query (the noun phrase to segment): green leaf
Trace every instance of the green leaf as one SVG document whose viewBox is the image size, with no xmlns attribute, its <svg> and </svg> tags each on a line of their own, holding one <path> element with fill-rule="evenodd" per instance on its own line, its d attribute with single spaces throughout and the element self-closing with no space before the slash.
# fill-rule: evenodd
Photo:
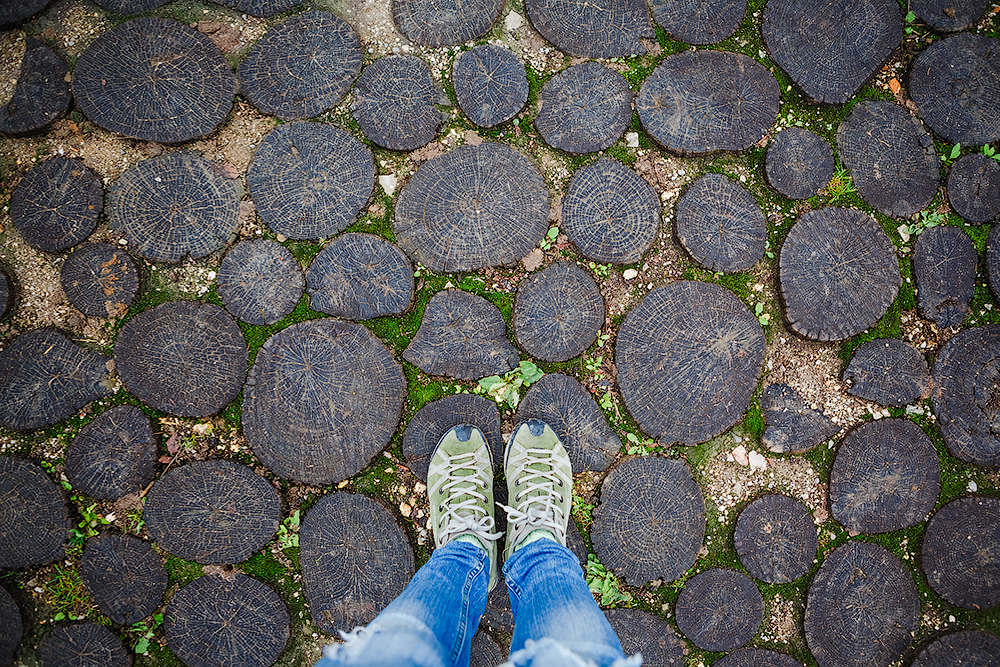
<svg viewBox="0 0 1000 667">
<path fill-rule="evenodd" d="M 911 23 L 915 21 L 916 17 L 915 13 L 913 11 L 909 11 L 905 16 L 905 20 L 907 23 Z"/>
<path fill-rule="evenodd" d="M 559 231 L 559 227 L 551 227 L 547 233 L 547 238 L 553 241 L 557 238 Z"/>
<path fill-rule="evenodd" d="M 956 143 L 952 149 L 950 155 L 950 159 L 954 160 L 960 155 L 961 147 L 961 143 Z"/>
<path fill-rule="evenodd" d="M 626 436 L 629 441 L 633 443 L 637 443 L 639 442 L 639 438 L 634 434 L 630 432 L 629 431 L 626 435 Z"/>
<path fill-rule="evenodd" d="M 755 314 L 759 317 L 762 313 L 764 308 L 764 304 L 762 302 L 758 302 L 755 306 Z"/>
<path fill-rule="evenodd" d="M 54 615 L 53 620 L 57 622 L 63 620 L 66 618 L 66 614 L 62 612 L 58 612 Z"/>
<path fill-rule="evenodd" d="M 136 654 L 145 654 L 149 648 L 150 642 L 146 637 L 141 637 L 137 642 L 135 648 Z"/>
<path fill-rule="evenodd" d="M 479 386 L 488 391 L 492 390 L 495 386 L 505 384 L 503 380 L 498 376 L 494 375 L 479 380 Z"/>
</svg>

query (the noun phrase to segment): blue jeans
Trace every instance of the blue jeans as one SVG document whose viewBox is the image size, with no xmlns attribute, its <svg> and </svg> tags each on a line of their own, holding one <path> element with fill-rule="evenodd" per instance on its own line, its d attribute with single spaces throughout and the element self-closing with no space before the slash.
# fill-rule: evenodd
<svg viewBox="0 0 1000 667">
<path fill-rule="evenodd" d="M 403 591 L 366 627 L 342 634 L 347 643 L 327 646 L 324 657 L 314 667 L 468 667 L 471 642 L 488 601 L 489 559 L 485 550 L 473 544 L 453 541 L 436 550 Z M 625 659 L 620 641 L 593 598 L 576 557 L 568 549 L 551 540 L 541 539 L 521 547 L 502 568 L 508 587 L 515 626 L 508 666 L 523 667 L 534 664 L 550 667 L 630 667 L 642 664 L 640 655 Z"/>
</svg>

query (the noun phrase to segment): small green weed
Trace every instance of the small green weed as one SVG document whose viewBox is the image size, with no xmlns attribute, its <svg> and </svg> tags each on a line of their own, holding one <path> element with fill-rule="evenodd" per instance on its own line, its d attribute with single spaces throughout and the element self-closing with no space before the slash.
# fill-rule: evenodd
<svg viewBox="0 0 1000 667">
<path fill-rule="evenodd" d="M 46 581 L 46 588 L 52 599 L 52 603 L 56 610 L 53 620 L 60 621 L 65 619 L 78 620 L 85 618 L 89 609 L 92 605 L 89 594 L 84 586 L 78 567 L 71 567 L 60 564 L 54 566 L 52 576 Z"/>
<path fill-rule="evenodd" d="M 999 152 L 989 144 L 984 144 L 981 149 L 981 153 L 985 156 L 994 160 L 1000 162 L 1000 152 Z"/>
<path fill-rule="evenodd" d="M 82 518 L 76 527 L 71 530 L 71 543 L 78 545 L 82 545 L 87 539 L 97 536 L 100 531 L 99 527 L 110 524 L 111 520 L 99 513 L 97 502 L 92 501 L 88 504 L 85 498 L 79 495 L 73 495 L 72 500 L 77 504 Z"/>
<path fill-rule="evenodd" d="M 611 391 L 609 389 L 599 400 L 599 405 L 603 410 L 608 411 L 615 410 L 616 408 L 614 397 Z"/>
<path fill-rule="evenodd" d="M 295 510 L 291 515 L 282 522 L 278 529 L 277 536 L 281 548 L 285 549 L 299 546 L 299 538 L 298 531 L 300 524 L 300 514 L 299 510 Z"/>
<path fill-rule="evenodd" d="M 600 596 L 600 605 L 607 607 L 620 606 L 632 602 L 632 595 L 621 588 L 621 584 L 612 572 L 607 571 L 594 554 L 589 554 L 586 569 L 586 581 L 592 593 Z"/>
<path fill-rule="evenodd" d="M 660 446 L 652 439 L 643 439 L 631 432 L 627 432 L 626 437 L 628 444 L 626 450 L 627 454 L 632 455 L 645 456 L 655 451 L 660 451 Z"/>
<path fill-rule="evenodd" d="M 951 164 L 955 160 L 961 156 L 961 143 L 955 143 L 951 150 L 943 154 L 940 158 L 941 164 L 946 166 Z"/>
<path fill-rule="evenodd" d="M 599 264 L 591 261 L 586 264 L 600 281 L 608 278 L 610 274 L 611 266 L 610 264 Z"/>
<path fill-rule="evenodd" d="M 549 228 L 547 233 L 540 243 L 541 249 L 548 250 L 554 245 L 559 233 L 559 229 L 556 225 Z"/>
<path fill-rule="evenodd" d="M 597 346 L 602 348 L 610 339 L 610 333 L 603 333 L 598 336 L 597 341 Z"/>
<path fill-rule="evenodd" d="M 904 243 L 909 241 L 911 237 L 917 236 L 927 229 L 942 224 L 946 223 L 946 216 L 936 212 L 924 210 L 920 212 L 916 221 L 911 224 L 901 224 L 897 229 Z"/>
<path fill-rule="evenodd" d="M 582 497 L 574 493 L 572 499 L 572 513 L 577 522 L 585 529 L 589 527 L 593 521 L 592 512 L 595 505 L 585 502 Z"/>
<path fill-rule="evenodd" d="M 516 409 L 520 401 L 520 387 L 529 386 L 538 380 L 544 375 L 543 371 L 530 361 L 521 361 L 519 367 L 510 371 L 502 376 L 491 376 L 481 379 L 473 391 L 478 394 L 486 394 L 494 399 L 500 405 L 506 404 L 512 410 Z"/>
<path fill-rule="evenodd" d="M 856 191 L 850 175 L 847 170 L 842 167 L 838 167 L 826 188 L 829 195 L 829 202 L 834 203 L 855 193 Z"/>
<path fill-rule="evenodd" d="M 138 535 L 145 525 L 144 514 L 143 510 L 138 508 L 133 508 L 128 511 L 125 519 L 126 521 L 126 530 L 131 533 Z"/>
<path fill-rule="evenodd" d="M 755 314 L 759 322 L 763 326 L 769 325 L 770 320 L 770 314 L 764 312 L 765 303 L 761 302 L 756 302 L 754 310 Z"/>
<path fill-rule="evenodd" d="M 134 624 L 128 629 L 129 633 L 138 635 L 134 649 L 136 654 L 144 654 L 148 651 L 151 641 L 155 636 L 155 631 L 162 623 L 164 617 L 162 613 L 153 614 L 150 621 L 142 621 Z"/>
</svg>

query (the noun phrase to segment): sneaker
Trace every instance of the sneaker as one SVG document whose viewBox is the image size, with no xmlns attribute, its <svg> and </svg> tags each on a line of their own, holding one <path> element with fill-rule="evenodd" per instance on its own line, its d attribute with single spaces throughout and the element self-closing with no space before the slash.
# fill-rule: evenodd
<svg viewBox="0 0 1000 667">
<path fill-rule="evenodd" d="M 493 471 L 490 450 L 481 431 L 473 425 L 454 426 L 442 437 L 432 455 L 428 472 L 428 492 L 430 508 L 430 521 L 436 547 L 440 547 L 456 539 L 476 543 L 488 552 L 490 561 L 490 591 L 497 584 L 499 568 L 496 542 L 502 534 L 493 530 L 495 526 L 493 487 Z"/>
<path fill-rule="evenodd" d="M 505 452 L 505 468 L 510 506 L 500 505 L 507 511 L 508 521 L 505 555 L 506 560 L 520 547 L 541 538 L 549 538 L 564 546 L 572 499 L 572 470 L 567 451 L 552 428 L 542 420 L 532 419 L 517 425 Z"/>
</svg>

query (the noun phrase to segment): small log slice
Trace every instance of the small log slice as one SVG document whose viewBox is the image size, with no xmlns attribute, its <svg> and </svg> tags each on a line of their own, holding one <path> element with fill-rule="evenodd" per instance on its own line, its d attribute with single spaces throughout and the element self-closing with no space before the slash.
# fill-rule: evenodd
<svg viewBox="0 0 1000 667">
<path fill-rule="evenodd" d="M 843 376 L 843 380 L 849 385 L 849 394 L 884 405 L 902 407 L 915 401 L 929 389 L 930 377 L 926 361 L 921 353 L 912 346 L 898 339 L 876 339 L 865 343 L 857 348 Z"/>
<path fill-rule="evenodd" d="M 642 126 L 659 145 L 668 150 L 683 155 L 692 155 L 721 151 L 741 151 L 754 145 L 764 137 L 776 120 L 779 107 L 779 89 L 776 79 L 764 66 L 744 55 L 724 51 L 706 50 L 685 52 L 665 57 L 643 83 L 636 101 L 636 107 Z"/>
<path fill-rule="evenodd" d="M 762 408 L 766 426 L 762 442 L 773 452 L 787 454 L 798 454 L 806 452 L 835 435 L 840 430 L 838 426 L 820 410 L 813 409 L 810 402 L 806 400 L 796 391 L 786 384 L 777 383 L 766 386 L 762 400 Z"/>
<path fill-rule="evenodd" d="M 580 354 L 594 343 L 605 319 L 605 308 L 600 289 L 588 273 L 573 262 L 557 261 L 542 271 L 528 277 L 519 287 L 514 307 L 513 322 L 517 343 L 534 357 L 548 362 L 566 361 Z"/>
<path fill-rule="evenodd" d="M 897 418 L 880 420 L 862 424 L 848 433 L 841 443 L 830 472 L 829 500 L 832 516 L 848 530 L 869 534 L 891 532 L 922 523 L 934 507 L 940 491 L 940 468 L 937 451 L 927 435 L 912 421 Z"/>
<path fill-rule="evenodd" d="M 953 164 L 947 180 L 947 188 L 949 201 L 954 211 L 968 221 L 975 223 L 984 223 L 993 221 L 1000 213 L 1000 163 L 980 153 L 974 153 L 962 157 Z"/>
<path fill-rule="evenodd" d="M 407 151 L 419 148 L 434 140 L 438 130 L 448 117 L 438 109 L 438 105 L 448 105 L 448 100 L 441 86 L 436 83 L 427 64 L 415 56 L 403 55 L 390 55 L 379 59 L 366 66 L 354 87 L 351 111 L 363 134 L 374 143 L 389 150 Z"/>
<path fill-rule="evenodd" d="M 513 118 L 524 106 L 527 100 L 529 89 L 525 66 L 515 53 L 506 48 L 490 44 L 483 44 L 462 52 L 455 58 L 452 71 L 452 79 L 458 104 L 467 117 L 479 127 L 491 128 Z"/>
<path fill-rule="evenodd" d="M 887 667 L 893 661 L 899 659 L 910 644 L 919 625 L 920 605 L 916 588 L 911 574 L 897 557 L 877 545 L 859 541 L 850 541 L 835 550 L 824 560 L 809 586 L 804 621 L 805 636 L 809 648 L 820 667 Z"/>
<path fill-rule="evenodd" d="M 217 289 L 219 296 L 229 313 L 248 324 L 267 325 L 276 323 L 292 312 L 302 297 L 305 281 L 302 270 L 290 251 L 276 242 L 268 239 L 255 239 L 240 242 L 227 253 L 219 269 L 217 277 Z"/>
<path fill-rule="evenodd" d="M 239 665 L 243 667 L 266 667 L 272 665 L 284 650 L 290 636 L 290 620 L 286 606 L 279 595 L 263 582 L 241 573 L 233 573 L 226 577 L 211 575 L 203 576 L 180 589 L 171 599 L 165 611 L 164 627 L 168 646 L 184 663 L 193 667 L 218 667 L 222 665 Z"/>
<path fill-rule="evenodd" d="M 609 148 L 621 137 L 632 118 L 632 102 L 634 94 L 627 80 L 622 75 L 595 61 L 588 61 L 561 71 L 544 84 L 539 95 L 540 109 L 534 123 L 536 129 L 549 146 L 574 154 L 592 153 Z"/>
<path fill-rule="evenodd" d="M 106 243 L 91 243 L 82 246 L 73 251 L 65 261 L 60 271 L 60 282 L 67 297 L 74 306 L 84 314 L 91 317 L 110 318 L 124 315 L 135 300 L 139 290 L 139 276 L 134 263 L 124 248 Z"/>
<path fill-rule="evenodd" d="M 303 240 L 333 236 L 352 225 L 373 195 L 375 180 L 374 156 L 369 149 L 345 130 L 323 124 L 303 121 L 280 125 L 268 134 L 257 149 L 247 175 L 247 184 L 261 219 L 274 231 L 289 238 Z"/>
<path fill-rule="evenodd" d="M 921 550 L 921 564 L 930 587 L 947 601 L 965 609 L 986 610 L 1000 606 L 1000 499 L 990 497 L 973 496 L 956 499 L 941 507 L 927 523 Z"/>
<path fill-rule="evenodd" d="M 481 296 L 458 290 L 445 290 L 435 294 L 425 308 L 420 327 L 403 354 L 403 358 L 428 374 L 441 375 L 467 380 L 475 380 L 492 375 L 501 375 L 519 366 L 519 354 L 506 338 L 506 326 L 498 308 Z"/>
<path fill-rule="evenodd" d="M 94 229 L 103 210 L 103 186 L 100 176 L 80 160 L 54 156 L 28 171 L 13 190 L 10 205 L 11 219 L 29 245 L 48 252 L 61 252 L 79 243 L 88 237 Z"/>
<path fill-rule="evenodd" d="M 945 32 L 957 32 L 971 28 L 976 24 L 990 6 L 989 0 L 911 0 L 909 7 L 919 18 L 938 31 Z"/>
<path fill-rule="evenodd" d="M 780 193 L 791 199 L 805 199 L 811 197 L 828 184 L 834 173 L 835 163 L 829 144 L 813 132 L 799 127 L 790 127 L 778 133 L 768 146 L 766 158 L 766 174 L 768 182 Z"/>
<path fill-rule="evenodd" d="M 648 5 L 640 0 L 601 0 L 581 3 L 574 0 L 525 0 L 525 10 L 532 25 L 544 38 L 561 50 L 571 55 L 586 58 L 611 58 L 646 54 L 646 48 L 642 45 L 641 39 L 655 39 L 655 32 L 650 21 Z"/>
<path fill-rule="evenodd" d="M 219 412 L 239 394 L 247 374 L 248 350 L 240 328 L 229 314 L 218 306 L 190 301 L 172 301 L 143 312 L 126 322 L 115 341 L 115 362 L 123 384 L 135 396 L 151 407 L 180 416 L 204 417 Z"/>
<path fill-rule="evenodd" d="M 14 283 L 6 269 L 0 265 L 0 321 L 4 320 L 7 316 L 13 312 L 16 299 L 16 293 Z"/>
<path fill-rule="evenodd" d="M 12 665 L 23 636 L 23 624 L 20 609 L 9 593 L 4 589 L 0 587 L 0 665 L 8 666 Z"/>
<path fill-rule="evenodd" d="M 261 18 L 267 18 L 286 11 L 302 3 L 302 0 L 212 0 L 237 11 Z"/>
<path fill-rule="evenodd" d="M 940 328 L 960 327 L 969 309 L 969 303 L 974 295 L 978 254 L 970 238 L 960 227 L 946 226 L 936 226 L 922 231 L 916 242 L 913 255 L 913 271 L 917 281 L 920 309 L 924 317 L 935 321 Z"/>
<path fill-rule="evenodd" d="M 41 642 L 38 655 L 40 667 L 87 667 L 99 665 L 103 667 L 129 667 L 132 663 L 131 655 L 124 647 L 119 637 L 103 625 L 91 622 L 59 626 Z"/>
<path fill-rule="evenodd" d="M 72 85 L 76 102 L 86 117 L 107 130 L 132 138 L 163 143 L 177 143 L 207 135 L 223 122 L 232 108 L 237 86 L 231 66 L 217 46 L 206 35 L 173 19 L 144 17 L 126 22 L 100 35 L 81 55 L 74 69 Z"/>
<path fill-rule="evenodd" d="M 937 192 L 939 180 L 939 162 L 930 136 L 919 121 L 911 116 L 902 106 L 882 101 L 867 101 L 854 106 L 849 116 L 840 124 L 837 134 L 838 149 L 842 161 L 851 172 L 855 186 L 863 199 L 880 212 L 890 217 L 908 217 L 927 207 Z"/>
<path fill-rule="evenodd" d="M 145 618 L 161 605 L 167 587 L 168 577 L 161 558 L 146 541 L 127 535 L 106 534 L 87 541 L 85 550 L 80 562 L 80 577 L 103 613 L 120 625 L 131 625 Z"/>
<path fill-rule="evenodd" d="M 0 523 L 0 569 L 25 568 L 52 562 L 65 557 L 64 546 L 69 536 L 70 522 L 67 509 L 60 489 L 40 467 L 26 460 L 8 456 L 0 456 L 0 509 L 3 519 Z"/>
<path fill-rule="evenodd" d="M 786 317 L 793 329 L 804 337 L 824 341 L 848 338 L 876 324 L 894 300 L 901 284 L 901 278 L 895 247 L 881 227 L 872 217 L 854 209 L 825 208 L 804 214 L 787 235 L 780 252 L 779 277 Z"/>
<path fill-rule="evenodd" d="M 51 3 L 51 0 L 22 0 L 18 2 L 4 3 L 0 8 L 0 29 L 6 29 L 23 21 L 42 11 L 45 7 Z"/>
<path fill-rule="evenodd" d="M 753 577 L 771 584 L 781 584 L 793 581 L 805 575 L 811 570 L 818 551 L 818 539 L 816 526 L 808 510 L 797 500 L 783 495 L 769 494 L 755 499 L 739 514 L 734 535 L 734 546 L 742 564 Z"/>
<path fill-rule="evenodd" d="M 504 661 L 504 651 L 490 635 L 481 630 L 475 633 L 471 641 L 470 656 L 470 667 L 499 667 Z"/>
<path fill-rule="evenodd" d="M 758 261 L 763 258 L 767 239 L 767 222 L 758 203 L 752 194 L 727 176 L 710 172 L 696 180 L 679 200 L 676 207 L 677 234 L 681 243 L 696 262 L 715 272 L 735 273 L 749 269 Z"/>
<path fill-rule="evenodd" d="M 570 181 L 567 193 L 562 201 L 561 220 L 563 230 L 584 256 L 599 263 L 627 264 L 639 261 L 655 240 L 660 221 L 660 202 L 655 190 L 633 170 L 610 158 L 602 156 L 595 162 L 576 171 Z"/>
<path fill-rule="evenodd" d="M 153 480 L 156 471 L 157 443 L 150 419 L 139 409 L 130 405 L 122 405 L 107 410 L 83 427 L 66 451 L 66 474 L 74 489 L 96 499 L 117 500 L 127 494 L 140 492 Z"/>
<path fill-rule="evenodd" d="M 986 261 L 989 283 L 995 295 L 1000 295 L 1000 225 L 994 225 L 991 229 L 987 240 L 986 251 Z"/>
<path fill-rule="evenodd" d="M 499 17 L 504 5 L 503 0 L 479 0 L 470 3 L 459 0 L 391 0 L 393 18 L 400 31 L 411 41 L 424 46 L 435 47 L 458 45 L 481 37 L 487 33 Z"/>
<path fill-rule="evenodd" d="M 121 15 L 131 15 L 153 10 L 165 4 L 170 0 L 95 0 L 96 4 L 113 13 Z"/>
<path fill-rule="evenodd" d="M 801 662 L 789 655 L 769 650 L 756 648 L 743 648 L 725 655 L 716 662 L 712 667 L 804 667 Z"/>
<path fill-rule="evenodd" d="M 618 333 L 615 356 L 618 370 L 617 381 L 628 410 L 646 433 L 667 443 L 680 442 L 693 446 L 714 437 L 741 419 L 756 388 L 763 360 L 765 343 L 763 331 L 757 319 L 734 294 L 717 285 L 693 281 L 678 281 L 654 289 L 627 316 Z"/>
<path fill-rule="evenodd" d="M 756 585 L 750 577 L 736 571 L 718 568 L 712 568 L 693 577 L 687 581 L 676 602 L 675 615 L 678 627 L 695 645 L 704 650 L 717 652 L 734 650 L 743 646 L 755 636 L 763 618 L 764 600 Z"/>
<path fill-rule="evenodd" d="M 307 290 L 314 310 L 350 320 L 365 320 L 388 315 L 397 315 L 407 310 L 412 302 L 414 290 L 413 271 L 409 260 L 398 246 L 376 235 L 359 233 L 348 233 L 340 236 L 328 245 L 315 257 L 306 274 Z"/>
<path fill-rule="evenodd" d="M 1000 137 L 1000 40 L 984 35 L 961 33 L 936 42 L 918 55 L 912 66 L 909 92 L 918 109 L 918 113 L 936 133 L 951 143 L 975 146 L 997 141 Z"/>
<path fill-rule="evenodd" d="M 609 426 L 602 411 L 587 390 L 574 378 L 558 373 L 551 373 L 546 375 L 529 389 L 518 407 L 515 419 L 517 423 L 532 419 L 539 419 L 549 424 L 559 437 L 568 453 L 574 473 L 590 470 L 605 471 L 614 461 L 622 445 L 620 438 Z"/>
<path fill-rule="evenodd" d="M 494 469 L 499 469 L 502 465 L 505 444 L 502 437 L 500 414 L 495 402 L 482 396 L 470 394 L 456 394 L 439 399 L 423 406 L 409 421 L 404 434 L 402 446 L 408 467 L 421 481 L 426 482 L 430 459 L 439 441 L 452 427 L 463 424 L 472 424 L 482 432 L 489 446 Z"/>
<path fill-rule="evenodd" d="M 912 667 L 997 667 L 1000 663 L 1000 638 L 980 630 L 967 630 L 949 633 L 936 639 L 924 648 L 912 663 Z"/>
<path fill-rule="evenodd" d="M 0 133 L 16 136 L 29 134 L 43 129 L 66 112 L 72 100 L 72 95 L 68 78 L 68 65 L 56 51 L 37 39 L 28 36 L 25 41 L 26 48 L 17 82 L 12 98 L 0 108 Z"/>
<path fill-rule="evenodd" d="M 602 485 L 600 505 L 595 509 L 591 535 L 594 551 L 604 565 L 634 587 L 658 578 L 668 582 L 678 579 L 693 565 L 702 546 L 706 525 L 705 504 L 701 491 L 686 464 L 679 460 L 654 457 L 626 460 L 611 470 Z"/>
<path fill-rule="evenodd" d="M 308 511 L 300 531 L 302 576 L 313 622 L 324 631 L 331 634 L 371 622 L 405 587 L 415 573 L 413 552 L 404 532 L 392 514 L 379 503 L 361 494 L 332 493 L 323 497 Z"/>
<path fill-rule="evenodd" d="M 406 393 L 406 382 L 401 368 L 390 352 L 370 331 L 360 324 L 325 318 L 292 325 L 271 337 L 259 350 L 245 388 L 242 416 L 244 433 L 254 452 L 267 467 L 282 477 L 310 484 L 327 484 L 340 482 L 365 468 L 386 445 L 397 427 Z"/>
<path fill-rule="evenodd" d="M 150 535 L 161 548 L 184 559 L 210 564 L 243 562 L 272 539 L 279 526 L 281 500 L 271 484 L 246 466 L 224 460 L 195 462 L 168 472 L 153 485 L 145 503 L 145 519 Z"/>
<path fill-rule="evenodd" d="M 653 613 L 633 608 L 615 608 L 604 611 L 606 618 L 619 638 L 626 657 L 641 653 L 643 667 L 682 667 L 685 645 L 667 621 Z"/>
<path fill-rule="evenodd" d="M 746 14 L 747 0 L 650 0 L 653 17 L 674 39 L 690 44 L 703 45 L 721 42 L 733 34 L 742 22 Z"/>
</svg>

